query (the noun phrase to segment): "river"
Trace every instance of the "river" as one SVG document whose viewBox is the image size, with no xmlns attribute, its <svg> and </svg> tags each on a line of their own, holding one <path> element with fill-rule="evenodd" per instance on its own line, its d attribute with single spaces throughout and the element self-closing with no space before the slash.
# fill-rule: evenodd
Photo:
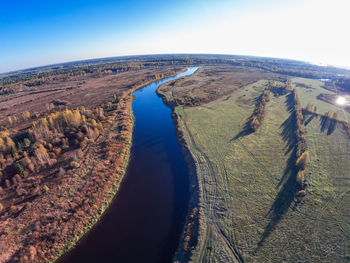
<svg viewBox="0 0 350 263">
<path fill-rule="evenodd" d="M 136 262 L 141 263 L 171 262 L 173 256 L 177 247 L 187 212 L 189 197 L 189 172 L 176 137 L 174 124 L 171 115 L 171 109 L 165 105 L 156 93 L 156 89 L 162 84 L 168 81 L 193 74 L 198 68 L 193 67 L 182 73 L 148 85 L 133 93 L 136 97 L 132 105 L 135 119 L 130 161 L 125 177 L 115 198 L 105 214 L 87 235 L 66 255 L 59 262 Z"/>
</svg>

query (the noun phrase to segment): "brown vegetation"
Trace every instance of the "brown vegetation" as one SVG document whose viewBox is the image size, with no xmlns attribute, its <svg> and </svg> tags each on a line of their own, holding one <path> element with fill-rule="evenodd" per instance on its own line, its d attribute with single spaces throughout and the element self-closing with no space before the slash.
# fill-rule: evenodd
<svg viewBox="0 0 350 263">
<path fill-rule="evenodd" d="M 247 85 L 262 79 L 269 79 L 276 75 L 253 69 L 235 66 L 223 65 L 218 66 L 208 66 L 201 68 L 194 74 L 185 78 L 180 78 L 160 86 L 157 93 L 166 96 L 166 100 L 169 105 L 196 106 L 202 105 L 225 96 L 231 95 L 234 92 Z"/>
<path fill-rule="evenodd" d="M 56 74 L 54 79 L 45 81 L 40 84 L 27 87 L 22 82 L 18 82 L 6 85 L 6 89 L 11 90 L 11 92 L 0 97 L 0 124 L 10 129 L 14 129 L 18 130 L 30 126 L 32 121 L 47 115 L 52 112 L 64 110 L 66 107 L 73 109 L 83 106 L 89 108 L 94 108 L 103 104 L 111 100 L 114 95 L 120 96 L 134 86 L 144 82 L 155 78 L 155 75 L 162 76 L 172 74 L 173 70 L 179 71 L 181 68 L 176 66 L 171 68 L 165 67 L 158 68 L 154 67 L 143 67 L 139 70 L 133 67 L 133 70 L 126 70 L 104 74 L 91 73 L 87 74 L 60 77 Z"/>
<path fill-rule="evenodd" d="M 27 112 L 22 117 L 27 124 L 12 123 L 10 129 L 0 132 L 0 201 L 1 205 L 0 214 L 0 240 L 5 242 L 6 246 L 0 246 L 0 254 L 6 261 L 17 262 L 39 262 L 52 260 L 76 242 L 79 236 L 85 232 L 104 210 L 107 203 L 118 188 L 127 163 L 131 140 L 132 128 L 131 105 L 132 99 L 131 92 L 159 78 L 176 74 L 172 69 L 160 74 L 150 75 L 130 86 L 126 87 L 122 93 L 112 94 L 108 101 L 94 107 L 81 106 L 74 108 L 65 106 L 63 109 L 54 107 L 31 118 Z"/>
<path fill-rule="evenodd" d="M 190 249 L 193 249 L 194 245 L 196 241 L 195 239 L 196 237 L 194 234 L 195 231 L 194 230 L 195 227 L 198 227 L 198 223 L 195 221 L 198 220 L 199 213 L 199 209 L 196 207 L 194 207 L 191 212 L 187 219 L 187 224 L 185 227 L 185 232 L 183 242 L 183 246 L 184 252 L 186 252 Z"/>
</svg>

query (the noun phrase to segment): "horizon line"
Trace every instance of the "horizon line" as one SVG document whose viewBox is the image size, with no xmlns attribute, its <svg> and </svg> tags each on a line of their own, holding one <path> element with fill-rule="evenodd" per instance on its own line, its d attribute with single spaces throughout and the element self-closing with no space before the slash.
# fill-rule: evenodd
<svg viewBox="0 0 350 263">
<path fill-rule="evenodd" d="M 60 62 L 49 64 L 41 65 L 13 70 L 2 72 L 0 72 L 0 76 L 5 75 L 9 75 L 13 74 L 22 73 L 26 71 L 34 71 L 40 69 L 72 63 L 81 63 L 96 60 L 117 59 L 128 58 L 148 56 L 169 56 L 174 55 L 178 56 L 183 55 L 188 55 L 186 56 L 193 55 L 198 56 L 202 55 L 227 56 L 248 57 L 252 57 L 270 59 L 287 60 L 304 63 L 321 67 L 330 67 L 348 70 L 350 70 L 350 67 L 344 66 L 335 65 L 323 63 L 315 63 L 310 61 L 294 59 L 291 58 L 281 57 L 259 56 L 253 55 L 240 54 L 222 53 L 156 53 L 152 54 L 134 54 L 122 55 L 103 57 L 96 57 Z"/>
</svg>

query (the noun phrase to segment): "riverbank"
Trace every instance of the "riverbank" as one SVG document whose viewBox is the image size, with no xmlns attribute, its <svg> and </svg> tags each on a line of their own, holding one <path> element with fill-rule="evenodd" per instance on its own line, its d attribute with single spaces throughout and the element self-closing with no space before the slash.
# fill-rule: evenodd
<svg viewBox="0 0 350 263">
<path fill-rule="evenodd" d="M 58 262 L 65 262 L 65 258 L 64 254 L 69 253 L 70 250 L 74 248 L 79 242 L 98 222 L 100 218 L 104 216 L 117 194 L 126 172 L 130 157 L 130 151 L 132 142 L 134 123 L 134 118 L 132 108 L 133 97 L 132 93 L 152 83 L 159 80 L 160 76 L 155 76 L 155 78 L 138 85 L 136 85 L 127 91 L 120 97 L 118 110 L 116 110 L 117 114 L 115 124 L 112 126 L 109 138 L 114 138 L 121 133 L 125 141 L 121 150 L 118 146 L 119 152 L 118 150 L 119 155 L 116 157 L 116 152 L 111 149 L 107 151 L 111 155 L 106 158 L 110 160 L 116 159 L 115 163 L 120 165 L 116 167 L 116 170 L 118 179 L 114 182 L 106 200 L 99 210 L 93 217 L 89 223 L 84 229 L 84 231 L 78 234 L 71 243 L 66 246 L 52 262 L 55 262 L 58 258 Z M 179 74 L 185 71 L 185 69 L 174 72 L 173 74 L 168 74 L 162 75 L 163 79 L 171 76 Z M 122 126 L 126 127 L 120 132 L 120 127 Z M 107 141 L 107 145 L 112 143 Z M 114 148 L 112 144 L 110 148 Z"/>
<path fill-rule="evenodd" d="M 194 143 L 183 121 L 177 113 L 175 108 L 177 105 L 170 98 L 166 96 L 166 93 L 161 91 L 160 86 L 156 92 L 159 97 L 162 98 L 163 103 L 171 109 L 172 113 L 172 117 L 176 130 L 176 135 L 177 137 L 190 172 L 190 199 L 188 207 L 188 211 L 182 232 L 176 252 L 173 258 L 173 262 L 196 262 L 196 255 L 201 254 L 195 250 L 203 246 L 197 243 L 202 243 L 204 239 L 203 237 L 206 230 L 206 225 L 204 221 L 203 210 L 200 205 L 203 201 L 202 189 L 203 187 L 199 180 L 201 172 L 205 171 L 200 165 L 205 163 L 200 161 L 202 157 L 201 157 L 200 152 L 196 153 L 193 151 L 189 145 Z"/>
<path fill-rule="evenodd" d="M 288 79 L 274 80 L 271 95 L 265 109 L 264 121 L 256 132 L 246 131 L 246 124 L 255 108 L 256 102 L 269 84 L 270 79 L 264 79 L 238 88 L 216 100 L 198 105 L 182 99 L 189 94 L 193 99 L 194 90 L 199 94 L 203 85 L 198 81 L 200 72 L 190 77 L 171 82 L 161 88 L 170 99 L 179 132 L 180 142 L 192 153 L 193 163 L 197 169 L 199 197 L 198 208 L 200 212 L 198 223 L 197 242 L 189 253 L 184 249 L 191 237 L 186 235 L 187 230 L 191 233 L 191 215 L 187 220 L 178 252 L 174 260 L 180 262 L 279 262 L 283 261 L 294 262 L 298 261 L 317 262 L 346 262 L 348 244 L 347 236 L 349 232 L 347 227 L 348 213 L 346 213 L 349 187 L 347 181 L 349 176 L 344 171 L 349 171 L 349 160 L 347 151 L 349 143 L 348 134 L 341 123 L 332 122 L 324 116 L 304 113 L 303 119 L 307 130 L 306 141 L 310 157 L 309 170 L 308 200 L 301 205 L 296 198 L 298 171 L 295 167 L 295 154 L 298 145 L 291 110 L 291 101 L 288 92 L 283 92 L 283 87 L 287 86 Z M 218 70 L 203 87 L 212 89 L 213 93 L 222 88 L 222 74 Z M 306 93 L 314 87 L 300 86 Z"/>
<path fill-rule="evenodd" d="M 178 239 L 181 233 L 183 223 L 186 216 L 189 195 L 188 178 L 188 168 L 181 153 L 181 149 L 178 144 L 174 126 L 171 116 L 171 111 L 157 96 L 155 92 L 159 85 L 172 79 L 191 74 L 194 69 L 190 69 L 182 74 L 153 83 L 132 94 L 135 99 L 132 104 L 133 112 L 135 119 L 133 135 L 132 154 L 125 178 L 116 199 L 100 222 L 72 252 L 65 262 L 74 262 L 80 260 L 87 262 L 108 262 L 116 258 L 122 262 L 170 262 L 178 245 Z"/>
<path fill-rule="evenodd" d="M 126 92 L 122 99 L 119 103 L 119 107 L 116 111 L 120 114 L 128 117 L 117 120 L 110 130 L 111 132 L 108 137 L 113 139 L 113 135 L 118 135 L 116 132 L 120 126 L 125 126 L 126 128 L 123 133 L 125 137 L 124 142 L 121 147 L 118 145 L 119 156 L 116 156 L 116 152 L 108 151 L 109 153 L 108 160 L 114 160 L 116 167 L 114 168 L 116 173 L 112 179 L 114 182 L 112 186 L 104 200 L 102 205 L 96 212 L 92 217 L 88 224 L 84 227 L 82 232 L 78 233 L 74 236 L 73 240 L 68 243 L 58 254 L 55 259 L 54 259 L 49 262 L 55 262 L 58 258 L 58 261 L 64 261 L 64 254 L 68 253 L 94 226 L 104 214 L 113 200 L 117 193 L 120 185 L 125 174 L 127 166 L 129 161 L 131 144 L 132 144 L 133 119 L 132 110 L 131 103 L 132 105 L 132 99 L 131 92 Z M 106 142 L 109 147 L 113 148 L 113 142 Z"/>
<path fill-rule="evenodd" d="M 93 228 L 107 210 L 117 192 L 124 177 L 129 160 L 133 128 L 132 102 L 133 98 L 132 92 L 160 79 L 175 75 L 185 70 L 177 68 L 169 68 L 165 71 L 161 69 L 160 74 L 154 74 L 125 88 L 123 94 L 111 96 L 113 100 L 93 109 L 80 108 L 54 113 L 57 115 L 75 113 L 82 119 L 81 123 L 89 125 L 82 134 L 75 129 L 79 139 L 72 140 L 64 146 L 53 146 L 42 141 L 46 148 L 39 147 L 45 154 L 49 150 L 48 164 L 42 164 L 40 173 L 37 171 L 29 174 L 25 170 L 25 175 L 12 183 L 4 189 L 0 187 L 0 194 L 2 198 L 0 233 L 0 262 L 53 262 L 59 258 L 64 260 L 66 253 Z M 11 206 L 9 199 L 4 199 L 4 195 L 15 200 Z"/>
</svg>

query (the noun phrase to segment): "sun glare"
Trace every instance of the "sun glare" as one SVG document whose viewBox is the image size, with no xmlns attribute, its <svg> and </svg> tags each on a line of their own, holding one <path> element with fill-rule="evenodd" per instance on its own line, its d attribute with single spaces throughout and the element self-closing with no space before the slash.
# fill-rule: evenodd
<svg viewBox="0 0 350 263">
<path fill-rule="evenodd" d="M 340 96 L 339 96 L 336 101 L 337 104 L 339 105 L 343 105 L 347 102 L 345 98 Z"/>
</svg>

